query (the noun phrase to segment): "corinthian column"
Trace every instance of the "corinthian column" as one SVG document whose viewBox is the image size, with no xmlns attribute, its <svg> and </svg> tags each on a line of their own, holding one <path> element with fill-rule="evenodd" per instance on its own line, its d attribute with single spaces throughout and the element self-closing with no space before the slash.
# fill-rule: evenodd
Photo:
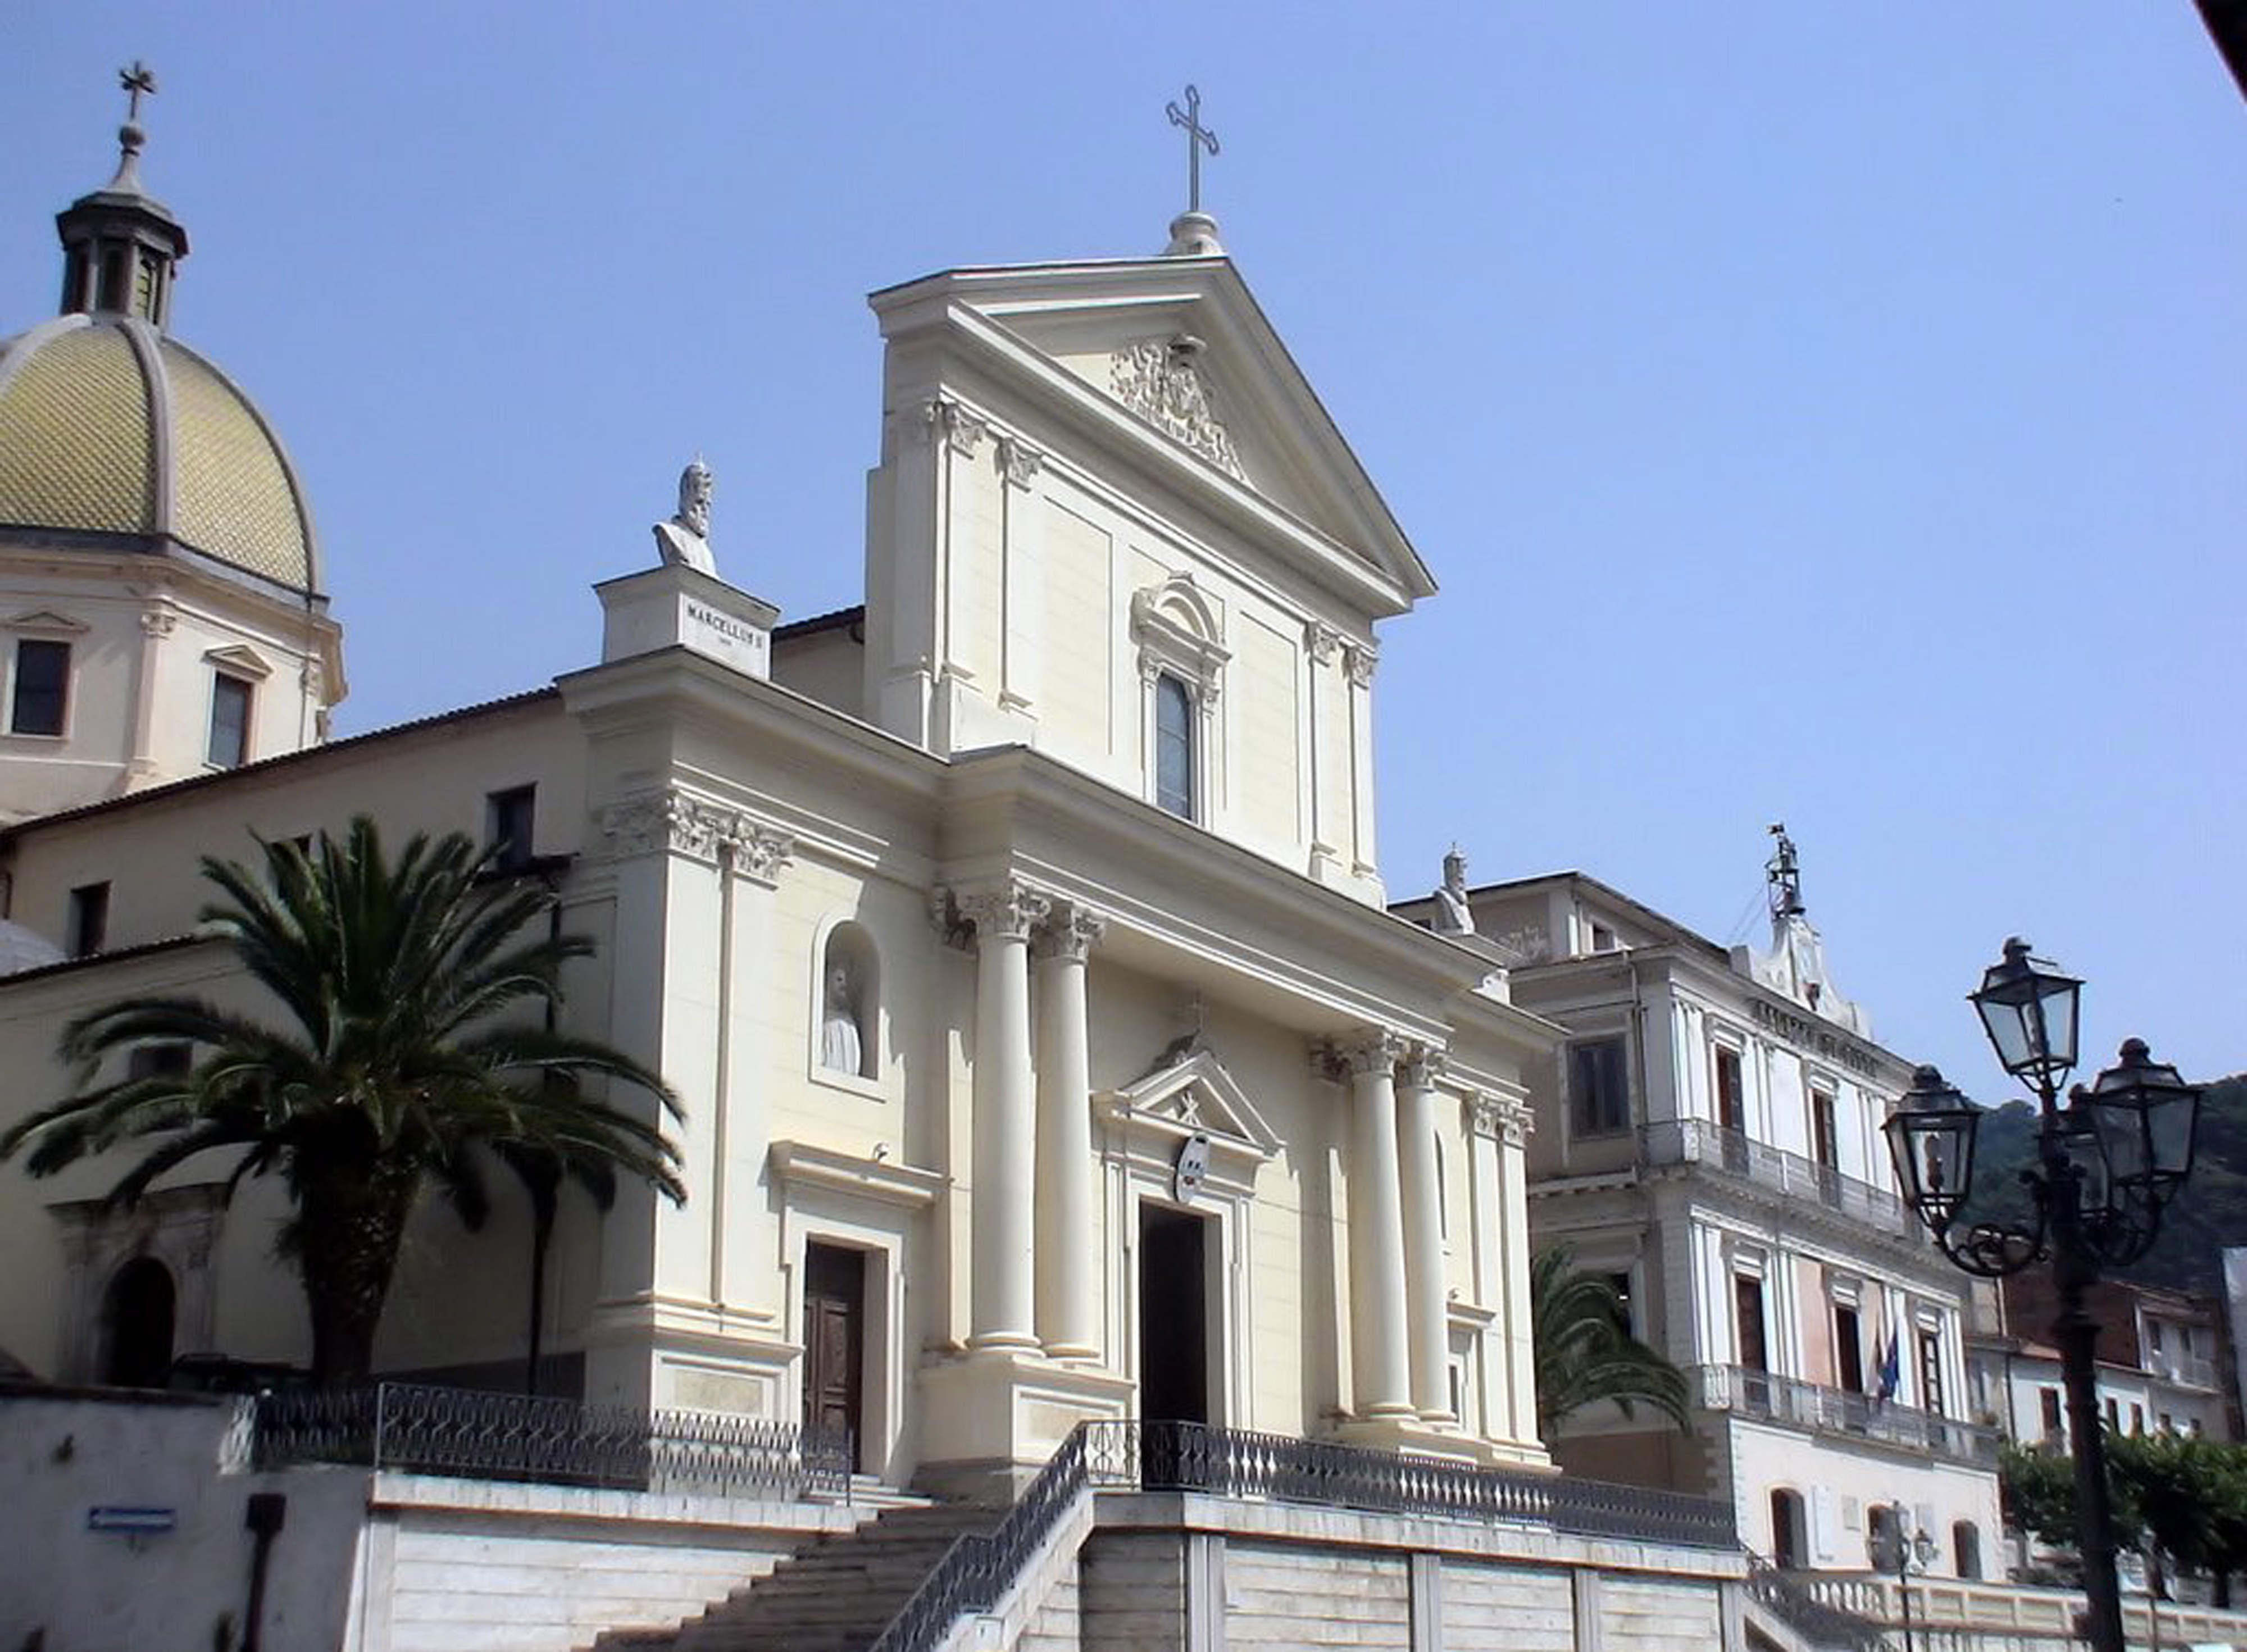
<svg viewBox="0 0 2247 1652">
<path fill-rule="evenodd" d="M 1037 1333 L 1048 1354 L 1056 1358 L 1092 1358 L 1098 1353 L 1099 1300 L 1095 1264 L 1098 1225 L 1090 1115 L 1087 958 L 1104 927 L 1098 918 L 1074 906 L 1056 915 L 1038 937 L 1035 1307 Z"/>
<path fill-rule="evenodd" d="M 978 958 L 977 1032 L 973 1078 L 970 1346 L 978 1348 L 1035 1348 L 1033 1278 L 1035 1095 L 1032 1077 L 1028 956 L 1030 931 L 1048 912 L 1045 898 L 1011 882 L 998 890 L 964 898 L 960 910 L 974 922 Z"/>
<path fill-rule="evenodd" d="M 1437 1159 L 1435 1081 L 1441 1067 L 1441 1056 L 1424 1047 L 1413 1050 L 1403 1066 L 1397 1126 L 1401 1173 L 1410 1388 L 1413 1406 L 1424 1420 L 1453 1421 L 1446 1377 L 1448 1329 L 1443 1271 L 1441 1215 L 1442 1188 Z"/>
<path fill-rule="evenodd" d="M 1400 1039 L 1378 1031 L 1337 1052 L 1349 1076 L 1353 1095 L 1347 1183 L 1350 1254 L 1353 1385 L 1356 1413 L 1361 1419 L 1413 1417 L 1408 1356 L 1404 1240 L 1397 1157 L 1397 1124 L 1394 1067 L 1404 1048 Z"/>
</svg>

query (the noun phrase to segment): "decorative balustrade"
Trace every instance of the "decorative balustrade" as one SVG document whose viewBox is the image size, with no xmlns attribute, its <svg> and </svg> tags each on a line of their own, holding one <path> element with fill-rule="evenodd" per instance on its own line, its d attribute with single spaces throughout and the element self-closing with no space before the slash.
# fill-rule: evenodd
<svg viewBox="0 0 2247 1652">
<path fill-rule="evenodd" d="M 359 1389 L 268 1393 L 256 1401 L 255 1455 L 261 1468 L 310 1462 L 352 1464 L 401 1471 L 601 1488 L 792 1500 L 813 1493 L 848 1498 L 853 1456 L 849 1435 L 762 1418 L 679 1410 L 646 1411 L 558 1399 L 399 1383 Z"/>
<path fill-rule="evenodd" d="M 1898 1196 L 1799 1154 L 1754 1139 L 1742 1132 L 1698 1119 L 1658 1121 L 1641 1127 L 1638 1132 L 1642 1161 L 1652 1167 L 1697 1164 L 1795 1197 L 1814 1201 L 1890 1233 L 1909 1236 L 1917 1230 Z"/>
<path fill-rule="evenodd" d="M 1739 1366 L 1708 1365 L 1692 1369 L 1694 1402 L 1698 1407 L 1797 1425 L 1829 1435 L 1899 1445 L 1982 1465 L 1996 1464 L 1999 1436 L 1994 1429 L 1861 1394 Z"/>
</svg>

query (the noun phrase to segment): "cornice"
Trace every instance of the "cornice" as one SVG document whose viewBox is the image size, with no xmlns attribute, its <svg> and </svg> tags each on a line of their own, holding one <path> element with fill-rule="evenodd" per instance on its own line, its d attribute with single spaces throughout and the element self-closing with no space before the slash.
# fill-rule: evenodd
<svg viewBox="0 0 2247 1652">
<path fill-rule="evenodd" d="M 949 1183 L 949 1178 L 937 1171 L 847 1154 L 795 1140 L 777 1140 L 768 1150 L 775 1178 L 786 1184 L 839 1192 L 911 1210 L 928 1209 Z"/>
</svg>

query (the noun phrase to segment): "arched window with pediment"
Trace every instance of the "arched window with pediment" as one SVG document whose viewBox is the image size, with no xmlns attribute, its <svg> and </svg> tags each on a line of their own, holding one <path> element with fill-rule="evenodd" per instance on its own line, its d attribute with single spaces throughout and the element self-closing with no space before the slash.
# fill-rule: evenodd
<svg viewBox="0 0 2247 1652">
<path fill-rule="evenodd" d="M 1131 628 L 1144 691 L 1143 724 L 1148 801 L 1179 817 L 1207 825 L 1215 789 L 1216 710 L 1229 651 L 1224 646 L 1222 612 L 1188 574 L 1180 573 L 1135 593 L 1131 604 Z"/>
</svg>

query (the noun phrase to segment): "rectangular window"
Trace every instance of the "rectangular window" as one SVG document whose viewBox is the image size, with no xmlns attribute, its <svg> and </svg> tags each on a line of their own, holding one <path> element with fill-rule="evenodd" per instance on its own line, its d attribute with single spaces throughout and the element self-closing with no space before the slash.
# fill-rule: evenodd
<svg viewBox="0 0 2247 1652">
<path fill-rule="evenodd" d="M 536 785 L 527 785 L 492 793 L 487 797 L 487 838 L 494 855 L 494 865 L 498 870 L 512 872 L 523 870 L 533 860 L 536 794 Z"/>
<path fill-rule="evenodd" d="M 2157 1320 L 2148 1320 L 2147 1326 L 2151 1348 L 2155 1352 L 2163 1351 L 2163 1325 Z"/>
<path fill-rule="evenodd" d="M 67 939 L 68 948 L 72 957 L 86 957 L 102 951 L 106 944 L 110 890 L 107 881 L 72 888 L 69 898 Z"/>
<path fill-rule="evenodd" d="M 2114 1396 L 2108 1396 L 2104 1403 L 2105 1419 L 2108 1428 L 2119 1431 L 2120 1426 L 2120 1416 L 2118 1401 Z"/>
<path fill-rule="evenodd" d="M 1767 1344 L 1766 1337 L 1762 1280 L 1743 1273 L 1735 1277 L 1735 1300 L 1738 1361 L 1743 1368 L 1762 1373 L 1769 1369 Z"/>
<path fill-rule="evenodd" d="M 1944 1413 L 1941 1338 L 1938 1333 L 1923 1330 L 1917 1335 L 1921 1408 L 1938 1416 Z"/>
<path fill-rule="evenodd" d="M 1625 1331 L 1634 1335 L 1637 1335 L 1630 1285 L 1630 1274 L 1627 1272 L 1609 1273 L 1606 1277 L 1615 1296 L 1619 1321 Z"/>
<path fill-rule="evenodd" d="M 1194 696 L 1185 683 L 1173 673 L 1158 673 L 1154 686 L 1156 802 L 1160 809 L 1189 821 L 1196 817 Z"/>
<path fill-rule="evenodd" d="M 2133 1435 L 2142 1435 L 2145 1430 L 2145 1417 L 2142 1404 L 2133 1403 L 2131 1408 L 2131 1431 Z"/>
<path fill-rule="evenodd" d="M 68 643 L 24 638 L 16 645 L 9 731 L 19 734 L 61 736 L 65 732 L 72 649 Z"/>
<path fill-rule="evenodd" d="M 248 758 L 252 684 L 246 679 L 224 672 L 214 673 L 207 760 L 213 768 L 229 768 L 241 766 Z"/>
<path fill-rule="evenodd" d="M 2042 1425 L 2046 1439 L 2053 1439 L 2062 1433 L 2062 1404 L 2059 1390 L 2051 1388 L 2043 1388 L 2039 1391 Z"/>
<path fill-rule="evenodd" d="M 1811 1099 L 1813 1150 L 1816 1162 L 1822 1169 L 1835 1170 L 1839 1168 L 1838 1137 L 1835 1097 L 1828 1092 L 1813 1090 Z"/>
<path fill-rule="evenodd" d="M 1744 1082 L 1741 1052 L 1719 1046 L 1714 1055 L 1717 1122 L 1725 1130 L 1745 1132 Z"/>
<path fill-rule="evenodd" d="M 1862 1394 L 1865 1389 L 1862 1348 L 1859 1315 L 1855 1308 L 1838 1305 L 1834 1308 L 1835 1372 L 1839 1386 L 1847 1392 Z"/>
<path fill-rule="evenodd" d="M 1611 1038 L 1578 1043 L 1570 1047 L 1569 1055 L 1573 1134 L 1581 1137 L 1619 1133 L 1630 1128 L 1630 1109 L 1623 1038 Z"/>
</svg>

